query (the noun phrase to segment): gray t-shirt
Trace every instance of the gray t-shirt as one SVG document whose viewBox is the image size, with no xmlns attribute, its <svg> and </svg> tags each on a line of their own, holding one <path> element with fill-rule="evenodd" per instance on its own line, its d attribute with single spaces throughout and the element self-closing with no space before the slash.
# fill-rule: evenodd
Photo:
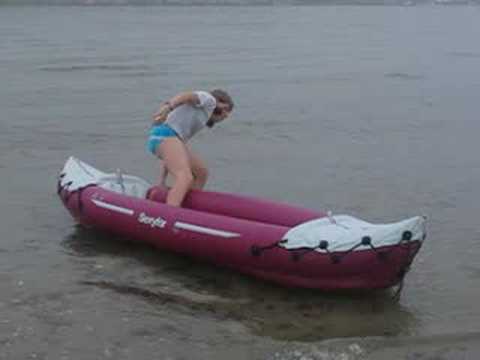
<svg viewBox="0 0 480 360">
<path fill-rule="evenodd" d="M 206 126 L 207 122 L 210 118 L 216 106 L 216 99 L 209 93 L 205 91 L 195 91 L 194 93 L 200 98 L 200 104 L 196 105 L 187 104 L 183 104 L 177 107 L 171 112 L 168 115 L 165 124 L 171 127 L 184 142 L 186 142 L 194 135 Z"/>
</svg>

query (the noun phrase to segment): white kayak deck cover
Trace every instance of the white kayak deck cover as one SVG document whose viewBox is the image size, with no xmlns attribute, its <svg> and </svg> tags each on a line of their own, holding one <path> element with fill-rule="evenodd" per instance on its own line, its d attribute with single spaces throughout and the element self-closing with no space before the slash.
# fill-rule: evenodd
<svg viewBox="0 0 480 360">
<path fill-rule="evenodd" d="M 284 236 L 280 245 L 287 249 L 298 249 L 302 248 L 313 249 L 320 252 L 348 251 L 355 246 L 359 245 L 355 250 L 361 250 L 386 246 L 398 244 L 402 239 L 404 232 L 409 231 L 411 234 L 411 240 L 418 240 L 423 241 L 426 232 L 425 225 L 425 217 L 419 216 L 404 220 L 399 222 L 387 224 L 373 224 L 348 215 L 330 215 L 323 218 L 312 220 L 301 224 L 290 229 Z M 361 245 L 362 239 L 367 236 L 370 238 L 370 245 Z M 319 247 L 321 241 L 327 241 L 328 245 L 327 249 Z"/>
<path fill-rule="evenodd" d="M 140 198 L 145 198 L 146 193 L 151 186 L 148 182 L 138 177 L 124 174 L 119 170 L 115 173 L 105 173 L 71 156 L 67 161 L 61 173 L 60 186 L 70 191 L 75 191 L 91 185 L 97 185 L 103 188 L 119 193 Z"/>
</svg>

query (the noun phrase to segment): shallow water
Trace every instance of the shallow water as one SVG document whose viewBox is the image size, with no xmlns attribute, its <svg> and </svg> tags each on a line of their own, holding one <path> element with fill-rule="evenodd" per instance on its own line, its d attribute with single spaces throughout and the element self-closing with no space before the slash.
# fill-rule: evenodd
<svg viewBox="0 0 480 360">
<path fill-rule="evenodd" d="M 476 34 L 480 33 L 478 7 L 400 7 L 325 6 L 317 7 L 0 7 L 0 183 L 1 212 L 0 271 L 0 359 L 132 359 L 285 359 L 427 358 L 478 358 L 480 261 L 478 219 L 479 206 L 478 108 L 480 49 Z M 71 154 L 103 170 L 119 168 L 154 182 L 159 168 L 153 157 L 145 152 L 144 141 L 150 115 L 159 101 L 183 89 L 218 87 L 228 88 L 238 104 L 232 118 L 212 131 L 200 134 L 191 146 L 206 159 L 212 172 L 208 188 L 250 194 L 337 213 L 348 213 L 373 222 L 394 221 L 412 215 L 427 214 L 429 235 L 407 278 L 400 302 L 391 301 L 389 292 L 335 295 L 303 290 L 288 290 L 147 247 L 130 244 L 76 226 L 55 195 L 56 175 Z"/>
</svg>

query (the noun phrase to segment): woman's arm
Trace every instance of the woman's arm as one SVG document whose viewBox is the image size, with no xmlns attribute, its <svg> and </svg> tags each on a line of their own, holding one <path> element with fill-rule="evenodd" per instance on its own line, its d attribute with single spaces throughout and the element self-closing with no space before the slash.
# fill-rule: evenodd
<svg viewBox="0 0 480 360">
<path fill-rule="evenodd" d="M 184 104 L 199 105 L 200 101 L 199 97 L 193 92 L 183 92 L 162 103 L 158 111 L 153 115 L 153 119 L 155 123 L 161 123 L 165 121 L 169 113 L 179 106 Z"/>
<path fill-rule="evenodd" d="M 200 104 L 200 100 L 198 96 L 198 95 L 191 91 L 187 92 L 184 92 L 177 95 L 166 102 L 169 103 L 172 108 L 172 110 L 181 105 L 185 104 L 198 105 Z"/>
</svg>

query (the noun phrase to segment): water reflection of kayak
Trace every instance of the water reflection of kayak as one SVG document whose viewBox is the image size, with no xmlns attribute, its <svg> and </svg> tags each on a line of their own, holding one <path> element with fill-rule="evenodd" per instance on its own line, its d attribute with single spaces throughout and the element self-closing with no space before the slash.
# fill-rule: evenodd
<svg viewBox="0 0 480 360">
<path fill-rule="evenodd" d="M 149 243 L 159 248 L 176 252 L 237 270 L 243 273 L 288 286 L 315 288 L 326 290 L 387 288 L 399 283 L 407 272 L 425 237 L 425 218 L 419 216 L 389 224 L 372 224 L 348 215 L 334 215 L 267 200 L 240 195 L 208 191 L 190 191 L 181 209 L 164 204 L 167 189 L 153 186 L 139 177 L 117 173 L 105 173 L 71 156 L 66 162 L 58 180 L 58 193 L 65 206 L 76 220 L 83 225 L 108 231 L 129 239 Z"/>
</svg>

